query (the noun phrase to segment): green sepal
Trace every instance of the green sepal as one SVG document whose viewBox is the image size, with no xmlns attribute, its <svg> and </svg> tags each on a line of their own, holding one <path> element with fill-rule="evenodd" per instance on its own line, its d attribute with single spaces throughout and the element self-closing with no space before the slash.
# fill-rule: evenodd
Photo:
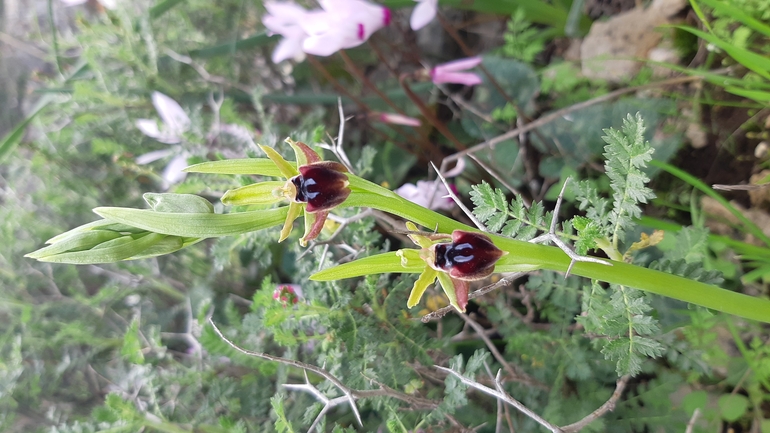
<svg viewBox="0 0 770 433">
<path fill-rule="evenodd" d="M 207 200 L 200 196 L 192 194 L 160 193 L 144 193 L 143 197 L 146 203 L 156 212 L 181 213 L 214 213 L 213 205 Z"/>
<path fill-rule="evenodd" d="M 292 230 L 293 226 L 293 222 L 298 218 L 304 207 L 300 204 L 295 202 L 291 202 L 288 208 L 288 212 L 284 222 L 284 224 L 280 233 L 279 242 L 281 242 L 287 238 L 290 234 Z"/>
<path fill-rule="evenodd" d="M 440 284 L 451 305 L 458 311 L 465 313 L 465 308 L 461 309 L 458 304 L 455 289 L 454 283 L 447 273 L 441 272 L 437 272 L 437 276 Z"/>
<path fill-rule="evenodd" d="M 200 238 L 237 235 L 276 226 L 282 223 L 286 218 L 288 207 L 227 214 L 175 213 L 154 212 L 150 210 L 110 207 L 99 207 L 93 211 L 104 218 L 156 233 L 178 236 Z"/>
<path fill-rule="evenodd" d="M 110 263 L 128 259 L 139 255 L 164 239 L 166 235 L 155 233 L 150 233 L 137 239 L 127 236 L 109 241 L 89 250 L 63 253 L 38 259 L 39 261 L 46 262 L 76 264 L 87 264 Z"/>
<path fill-rule="evenodd" d="M 425 262 L 421 260 L 411 261 L 405 267 L 402 263 L 401 256 L 396 252 L 389 252 L 363 258 L 317 272 L 308 278 L 314 281 L 330 281 L 342 279 L 358 277 L 366 275 L 389 273 L 421 273 L 425 268 Z"/>
<path fill-rule="evenodd" d="M 227 191 L 221 198 L 221 202 L 226 205 L 260 205 L 277 203 L 285 198 L 281 195 L 274 195 L 274 191 L 283 187 L 286 182 L 280 181 L 269 181 L 252 184 Z"/>
<path fill-rule="evenodd" d="M 259 146 L 267 155 L 272 161 L 278 169 L 283 177 L 289 179 L 299 174 L 295 166 L 286 161 L 284 158 L 273 149 L 267 146 L 259 145 Z"/>
<path fill-rule="evenodd" d="M 214 174 L 233 175 L 258 175 L 276 177 L 281 177 L 283 174 L 272 160 L 263 158 L 246 158 L 244 159 L 238 159 L 211 161 L 196 164 L 188 167 L 183 170 L 184 172 Z M 291 161 L 286 163 L 292 165 Z"/>
<path fill-rule="evenodd" d="M 297 167 L 299 167 L 321 161 L 320 156 L 308 146 L 301 142 L 297 142 L 289 138 L 288 137 L 285 141 L 292 147 L 295 153 Z"/>
<path fill-rule="evenodd" d="M 439 272 L 429 267 L 425 267 L 423 271 L 415 282 L 408 299 L 406 307 L 411 308 L 417 305 L 420 301 L 424 293 L 430 285 L 432 285 L 436 279 Z"/>
</svg>

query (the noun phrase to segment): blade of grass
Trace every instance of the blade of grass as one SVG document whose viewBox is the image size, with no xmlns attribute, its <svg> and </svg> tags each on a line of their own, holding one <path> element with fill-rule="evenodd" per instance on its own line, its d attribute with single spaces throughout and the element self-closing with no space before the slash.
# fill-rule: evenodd
<svg viewBox="0 0 770 433">
<path fill-rule="evenodd" d="M 671 174 L 694 187 L 709 196 L 716 200 L 738 219 L 745 230 L 753 235 L 770 247 L 770 237 L 764 234 L 760 228 L 747 218 L 724 198 L 710 187 L 698 179 L 688 173 L 669 164 L 654 159 L 650 161 L 650 165 L 657 167 Z"/>
<path fill-rule="evenodd" d="M 733 6 L 728 2 L 713 0 L 691 0 L 690 3 L 694 5 L 696 2 L 701 2 L 728 16 L 761 33 L 770 38 L 770 26 L 767 25 L 755 19 L 740 9 Z M 702 14 L 698 14 L 699 18 L 707 25 L 708 25 L 701 15 Z"/>
<path fill-rule="evenodd" d="M 252 49 L 261 46 L 263 46 L 276 41 L 280 38 L 276 36 L 268 36 L 264 31 L 250 37 L 233 42 L 224 43 L 219 45 L 189 51 L 188 54 L 190 57 L 205 58 L 209 58 L 231 54 L 235 51 Z"/>
<path fill-rule="evenodd" d="M 15 150 L 23 137 L 26 129 L 33 120 L 37 116 L 51 103 L 55 100 L 55 94 L 48 94 L 41 97 L 24 120 L 20 123 L 10 132 L 0 140 L 0 165 Z M 76 76 L 86 68 L 88 63 L 82 58 L 72 69 L 72 72 L 65 78 L 64 83 L 69 82 L 72 78 Z"/>
<path fill-rule="evenodd" d="M 149 13 L 151 19 L 155 19 L 161 16 L 170 10 L 177 5 L 187 0 L 165 0 L 161 2 L 150 8 Z"/>
<path fill-rule="evenodd" d="M 712 234 L 708 234 L 708 239 L 710 243 L 721 243 L 733 249 L 746 260 L 750 255 L 758 259 L 762 259 L 770 262 L 770 249 L 757 246 L 724 236 Z M 669 222 L 646 216 L 642 216 L 636 221 L 642 226 L 674 233 L 680 231 L 683 227 L 678 224 Z"/>
<path fill-rule="evenodd" d="M 689 2 L 690 4 L 697 16 L 710 33 L 714 31 L 712 29 L 702 10 L 695 0 L 690 0 Z"/>
<path fill-rule="evenodd" d="M 733 45 L 711 34 L 687 26 L 675 25 L 674 27 L 691 33 L 722 49 L 735 60 L 747 68 L 767 79 L 770 80 L 770 59 L 764 57 L 758 54 L 742 48 Z"/>
<path fill-rule="evenodd" d="M 770 103 L 770 92 L 763 91 L 757 90 L 752 90 L 736 87 L 728 86 L 724 88 L 726 91 L 734 94 L 740 96 L 765 104 Z"/>
</svg>

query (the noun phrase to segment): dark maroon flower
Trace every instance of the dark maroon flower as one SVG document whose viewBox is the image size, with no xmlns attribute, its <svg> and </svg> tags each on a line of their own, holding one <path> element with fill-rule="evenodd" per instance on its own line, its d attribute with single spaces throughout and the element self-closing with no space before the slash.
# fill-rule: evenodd
<svg viewBox="0 0 770 433">
<path fill-rule="evenodd" d="M 296 190 L 294 202 L 307 203 L 306 211 L 311 213 L 329 210 L 339 205 L 345 201 L 351 192 L 346 174 L 347 170 L 343 164 L 332 161 L 320 161 L 298 167 L 300 174 L 290 180 Z"/>
<path fill-rule="evenodd" d="M 496 262 L 505 253 L 496 247 L 488 236 L 478 233 L 456 230 L 452 234 L 452 242 L 444 243 L 438 243 L 432 246 L 435 258 L 432 268 L 449 273 L 452 278 L 466 281 L 480 279 L 488 276 L 493 272 Z"/>
</svg>

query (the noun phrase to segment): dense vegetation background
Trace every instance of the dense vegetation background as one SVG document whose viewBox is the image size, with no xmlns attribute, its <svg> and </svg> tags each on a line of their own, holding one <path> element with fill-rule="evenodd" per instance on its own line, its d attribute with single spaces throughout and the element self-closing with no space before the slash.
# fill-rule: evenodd
<svg viewBox="0 0 770 433">
<path fill-rule="evenodd" d="M 428 162 L 442 167 L 461 200 L 485 221 L 496 217 L 494 186 L 502 197 L 503 216 L 542 229 L 546 222 L 507 210 L 508 202 L 553 204 L 566 178 L 584 182 L 600 197 L 611 197 L 616 184 L 605 175 L 607 127 L 620 132 L 624 120 L 639 113 L 647 129 L 638 144 L 649 142 L 657 162 L 644 170 L 654 194 L 620 240 L 627 261 L 706 281 L 758 298 L 767 298 L 770 273 L 770 221 L 767 189 L 770 119 L 770 3 L 763 0 L 641 1 L 441 1 L 437 17 L 416 32 L 408 24 L 415 2 L 387 0 L 392 21 L 363 44 L 325 56 L 273 63 L 270 56 L 280 38 L 264 31 L 265 4 L 246 0 L 182 0 L 74 3 L 52 0 L 37 4 L 5 1 L 3 9 L 0 184 L 0 430 L 12 432 L 162 431 L 186 432 L 305 431 L 316 421 L 319 431 L 538 431 L 538 421 L 473 386 L 495 388 L 494 374 L 501 369 L 500 389 L 554 426 L 587 421 L 565 430 L 628 432 L 770 432 L 770 349 L 767 325 L 636 291 L 624 290 L 551 271 L 535 271 L 470 302 L 466 315 L 451 313 L 424 324 L 420 318 L 447 305 L 441 290 L 430 290 L 415 309 L 405 303 L 417 274 L 372 276 L 336 282 L 309 281 L 315 271 L 381 252 L 411 247 L 400 222 L 385 213 L 350 209 L 337 210 L 316 243 L 300 247 L 301 230 L 279 245 L 279 228 L 202 241 L 168 256 L 109 264 L 50 264 L 23 257 L 58 234 L 97 219 L 91 210 L 98 206 L 146 207 L 141 195 L 150 192 L 196 193 L 213 203 L 215 212 L 234 211 L 218 201 L 225 191 L 253 183 L 255 176 L 182 175 L 179 168 L 202 161 L 264 156 L 257 143 L 292 155 L 283 138 L 330 146 L 340 127 L 338 100 L 347 119 L 341 144 L 357 175 L 392 189 L 416 183 L 414 199 L 462 222 L 471 221 L 456 205 L 423 197 L 436 177 Z M 422 68 L 479 55 L 478 86 L 412 80 Z M 586 215 L 580 192 L 568 187 L 561 215 Z M 209 318 L 239 347 L 302 363 L 264 359 L 239 352 L 218 335 Z M 619 342 L 646 345 L 623 354 L 611 349 Z M 449 367 L 475 382 L 470 387 L 453 374 L 433 366 Z M 474 290 L 499 281 L 500 274 L 471 284 Z M 410 117 L 400 125 L 383 112 Z M 344 392 L 355 395 L 359 420 Z M 647 234 L 655 240 L 632 249 Z M 324 370 L 304 375 L 302 365 Z"/>
</svg>

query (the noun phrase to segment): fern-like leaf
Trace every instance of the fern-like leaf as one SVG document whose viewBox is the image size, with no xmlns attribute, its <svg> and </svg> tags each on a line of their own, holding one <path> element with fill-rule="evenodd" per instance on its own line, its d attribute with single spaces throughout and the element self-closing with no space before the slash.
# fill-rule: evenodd
<svg viewBox="0 0 770 433">
<path fill-rule="evenodd" d="M 643 292 L 622 286 L 612 286 L 613 293 L 608 300 L 606 292 L 594 281 L 590 289 L 584 291 L 583 304 L 584 314 L 577 318 L 583 325 L 587 332 L 605 335 L 608 339 L 595 340 L 595 343 L 601 345 L 605 358 L 616 362 L 617 375 L 635 375 L 640 372 L 643 360 L 647 357 L 654 358 L 663 355 L 665 347 L 650 337 L 657 334 L 659 330 L 658 322 L 646 313 L 651 310 Z"/>
<path fill-rule="evenodd" d="M 644 133 L 645 129 L 641 115 L 637 113 L 635 117 L 629 116 L 624 120 L 621 132 L 611 128 L 604 130 L 606 135 L 602 138 L 607 144 L 604 155 L 606 159 L 605 167 L 607 175 L 610 179 L 613 192 L 613 208 L 610 213 L 611 233 L 613 245 L 617 246 L 618 239 L 622 236 L 627 228 L 633 225 L 632 219 L 641 216 L 641 210 L 638 203 L 646 203 L 656 196 L 645 184 L 650 180 L 641 170 L 652 157 L 653 149 L 644 139 Z"/>
<path fill-rule="evenodd" d="M 473 212 L 476 217 L 491 231 L 509 237 L 526 241 L 535 237 L 538 231 L 543 231 L 547 225 L 547 220 L 542 203 L 537 202 L 532 204 L 528 210 L 524 204 L 523 199 L 519 196 L 513 199 L 509 205 L 502 190 L 494 187 L 483 181 L 481 184 L 473 186 L 470 195 L 475 206 Z"/>
</svg>

